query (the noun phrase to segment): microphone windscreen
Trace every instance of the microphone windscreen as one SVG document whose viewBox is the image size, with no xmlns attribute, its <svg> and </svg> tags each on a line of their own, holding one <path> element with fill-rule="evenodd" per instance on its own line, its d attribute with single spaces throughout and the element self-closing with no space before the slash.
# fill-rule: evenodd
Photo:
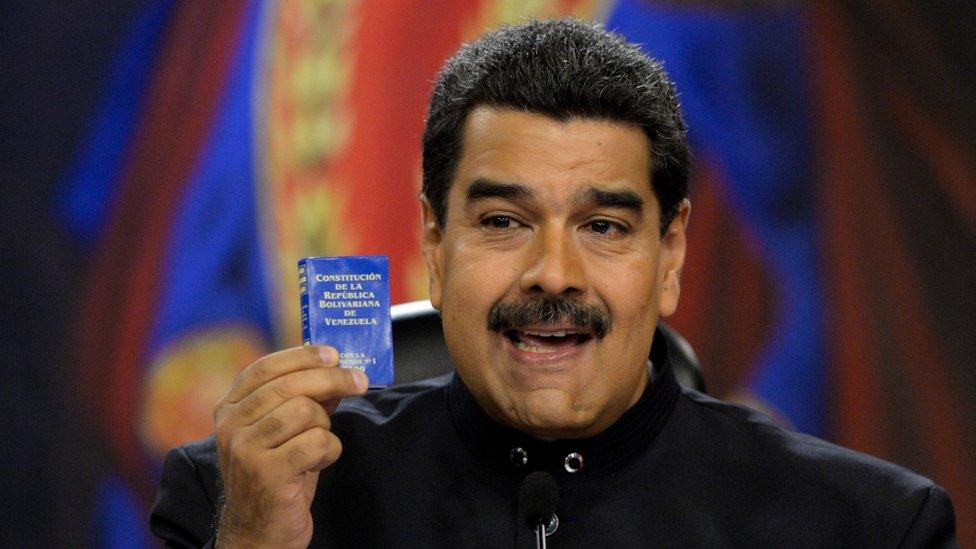
<svg viewBox="0 0 976 549">
<path fill-rule="evenodd" d="M 519 490 L 519 509 L 521 510 L 522 518 L 531 529 L 540 524 L 547 524 L 555 512 L 558 502 L 558 486 L 551 474 L 543 471 L 536 471 L 528 475 L 523 481 Z"/>
</svg>

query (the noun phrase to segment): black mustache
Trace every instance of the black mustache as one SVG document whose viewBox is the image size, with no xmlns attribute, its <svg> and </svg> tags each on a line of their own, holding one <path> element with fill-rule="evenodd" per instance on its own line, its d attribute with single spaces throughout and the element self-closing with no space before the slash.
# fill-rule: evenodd
<svg viewBox="0 0 976 549">
<path fill-rule="evenodd" d="M 612 325 L 611 315 L 606 311 L 594 305 L 584 303 L 567 297 L 550 295 L 533 297 L 527 300 L 516 302 L 499 302 L 494 305 L 488 315 L 487 327 L 491 331 L 501 333 L 505 330 L 516 329 L 529 325 L 570 323 L 574 328 L 591 331 L 598 340 L 606 336 Z"/>
</svg>

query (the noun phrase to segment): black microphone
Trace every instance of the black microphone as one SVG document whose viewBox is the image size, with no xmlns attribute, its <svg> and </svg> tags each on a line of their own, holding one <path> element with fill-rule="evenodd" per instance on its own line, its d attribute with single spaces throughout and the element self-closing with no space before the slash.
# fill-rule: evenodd
<svg viewBox="0 0 976 549">
<path fill-rule="evenodd" d="M 537 549 L 546 549 L 546 531 L 550 524 L 558 524 L 555 512 L 558 502 L 558 487 L 556 481 L 549 473 L 542 471 L 536 471 L 528 475 L 523 481 L 519 490 L 519 501 L 520 517 L 535 534 L 536 544 Z"/>
</svg>

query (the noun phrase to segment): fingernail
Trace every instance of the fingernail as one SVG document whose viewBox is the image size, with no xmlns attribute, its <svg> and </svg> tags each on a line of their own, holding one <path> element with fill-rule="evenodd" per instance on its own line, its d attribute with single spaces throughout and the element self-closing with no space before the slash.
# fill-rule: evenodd
<svg viewBox="0 0 976 549">
<path fill-rule="evenodd" d="M 337 362 L 338 358 L 336 350 L 330 347 L 323 346 L 318 348 L 319 354 L 323 361 L 327 364 L 333 364 Z"/>
<path fill-rule="evenodd" d="M 368 378 L 364 372 L 357 370 L 352 370 L 354 381 L 357 387 L 360 391 L 364 391 L 368 390 L 369 382 Z"/>
</svg>

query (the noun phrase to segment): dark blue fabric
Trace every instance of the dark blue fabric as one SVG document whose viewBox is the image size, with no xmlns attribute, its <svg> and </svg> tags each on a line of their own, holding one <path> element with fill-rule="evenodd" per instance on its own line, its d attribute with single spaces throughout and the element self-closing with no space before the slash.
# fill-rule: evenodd
<svg viewBox="0 0 976 549">
<path fill-rule="evenodd" d="M 154 354 L 170 343 L 199 329 L 206 329 L 223 326 L 244 326 L 266 336 L 269 345 L 273 332 L 257 218 L 258 179 L 255 174 L 256 154 L 254 140 L 253 90 L 261 35 L 257 30 L 262 9 L 259 2 L 250 2 L 227 88 L 210 136 L 178 206 L 168 249 L 160 252 L 168 259 L 159 311 L 149 350 Z"/>
<path fill-rule="evenodd" d="M 57 217 L 84 246 L 92 246 L 100 235 L 108 216 L 107 208 L 118 187 L 133 135 L 138 125 L 143 99 L 150 83 L 151 74 L 173 4 L 171 0 L 154 0 L 147 3 L 133 23 L 120 49 L 101 104 L 92 120 L 88 135 L 81 142 L 81 148 L 65 174 L 60 192 L 56 198 Z"/>
<path fill-rule="evenodd" d="M 716 163 L 725 178 L 722 196 L 728 197 L 728 210 L 760 247 L 758 251 L 776 290 L 775 312 L 767 342 L 752 371 L 749 388 L 761 399 L 784 413 L 799 430 L 824 436 L 826 385 L 823 293 L 818 276 L 818 240 L 811 168 L 812 160 L 807 76 L 805 72 L 804 13 L 798 9 L 718 9 L 665 7 L 636 0 L 619 1 L 605 24 L 659 59 L 676 82 L 690 129 L 690 135 L 697 157 Z"/>
</svg>

